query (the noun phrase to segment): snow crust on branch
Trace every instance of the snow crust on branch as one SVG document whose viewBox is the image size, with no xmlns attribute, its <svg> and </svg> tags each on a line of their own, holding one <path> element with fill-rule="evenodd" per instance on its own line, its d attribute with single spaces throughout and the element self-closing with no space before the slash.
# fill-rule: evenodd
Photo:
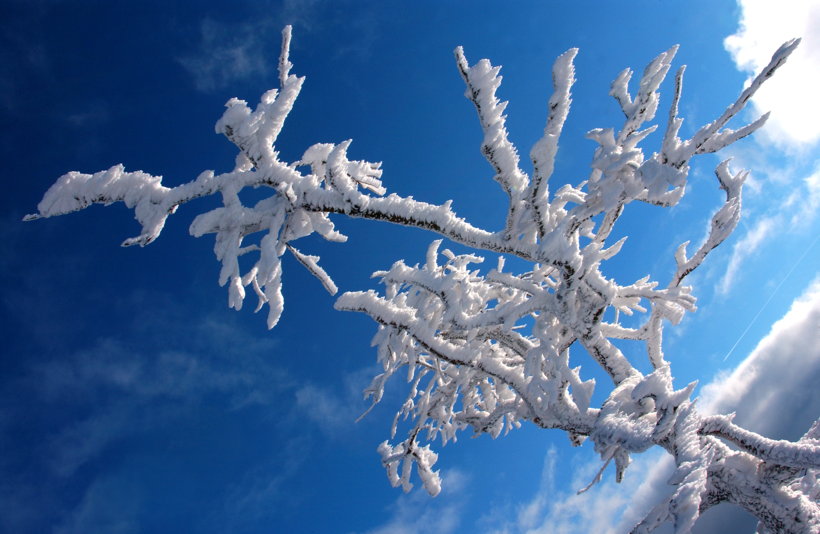
<svg viewBox="0 0 820 534">
<path fill-rule="evenodd" d="M 690 257 L 685 242 L 675 252 L 676 270 L 665 285 L 646 277 L 625 285 L 602 275 L 601 265 L 621 252 L 625 239 L 612 243 L 608 239 L 623 210 L 636 201 L 666 207 L 677 205 L 686 189 L 690 158 L 717 151 L 762 127 L 767 115 L 733 131 L 725 126 L 798 45 L 798 39 L 782 45 L 765 69 L 717 119 L 698 129 L 691 139 L 681 140 L 678 112 L 684 68 L 677 71 L 672 102 L 659 151 L 646 156 L 640 143 L 657 129 L 658 90 L 670 69 L 678 47 L 672 47 L 649 63 L 631 94 L 632 70 L 623 70 L 609 90 L 626 117 L 621 128 L 596 128 L 586 135 L 597 143 L 587 180 L 549 192 L 559 138 L 570 108 L 576 48 L 559 56 L 552 69 L 553 85 L 544 133 L 531 147 L 532 175 L 524 171 L 506 128 L 506 103 L 495 96 L 501 85 L 500 69 L 484 59 L 471 66 L 459 46 L 455 61 L 484 133 L 481 148 L 509 202 L 500 230 L 480 229 L 457 215 L 449 202 L 437 206 L 386 192 L 380 163 L 348 159 L 351 142 L 313 144 L 297 162 L 282 162 L 274 146 L 305 79 L 290 73 L 290 27 L 285 27 L 279 64 L 279 88 L 267 91 L 253 110 L 244 100 L 230 99 L 215 128 L 240 150 L 233 170 L 220 175 L 207 170 L 190 182 L 168 189 L 159 177 L 117 166 L 94 174 L 66 173 L 48 191 L 29 220 L 77 211 L 95 203 L 122 202 L 134 210 L 143 231 L 122 245 L 146 245 L 158 237 L 167 219 L 181 204 L 218 193 L 223 205 L 196 217 L 189 229 L 192 236 L 215 234 L 214 252 L 221 265 L 219 284 L 228 286 L 228 305 L 240 310 L 250 285 L 258 299 L 257 311 L 268 304 L 268 327 L 276 326 L 283 310 L 281 257 L 288 251 L 333 295 L 338 288 L 315 256 L 298 250 L 291 242 L 316 232 L 328 241 L 344 242 L 347 238 L 335 229 L 330 214 L 341 214 L 427 229 L 441 236 L 430 244 L 422 266 L 398 261 L 388 270 L 374 273 L 385 290 L 342 293 L 335 308 L 369 314 L 379 325 L 373 341 L 382 369 L 364 392 L 376 404 L 382 399 L 386 383 L 398 373 L 408 382 L 408 393 L 392 424 L 391 440 L 406 429 L 406 438 L 383 442 L 378 449 L 392 485 L 410 491 L 414 467 L 429 494 L 437 495 L 442 487 L 431 442 L 454 442 L 462 429 L 497 437 L 527 423 L 565 431 L 575 446 L 590 439 L 605 465 L 614 461 L 619 482 L 633 455 L 659 445 L 676 458 L 672 497 L 658 504 L 632 531 L 648 532 L 671 520 L 677 532 L 688 532 L 703 511 L 725 500 L 741 505 L 761 519 L 761 532 L 807 532 L 819 530 L 820 425 L 816 423 L 799 442 L 777 442 L 735 426 L 729 416 L 700 417 L 691 398 L 695 382 L 677 390 L 662 348 L 663 329 L 697 308 L 691 288 L 681 283 L 737 226 L 746 171 L 732 172 L 726 160 L 716 168 L 717 184 L 727 198 L 711 219 L 708 235 Z M 600 407 L 590 405 L 596 382 L 582 378 L 581 367 L 570 362 L 571 346 L 583 349 L 609 376 L 611 390 Z M 442 249 L 443 238 L 472 248 L 515 256 L 531 263 L 525 272 L 505 272 L 503 256 L 494 268 L 481 272 L 482 256 Z M 616 347 L 614 339 L 643 341 L 652 371 L 644 376 Z M 245 187 L 267 187 L 272 194 L 250 207 L 239 196 Z M 646 315 L 639 327 L 625 327 L 620 317 L 638 312 Z M 250 253 L 258 259 L 246 272 L 240 270 L 239 258 Z"/>
</svg>

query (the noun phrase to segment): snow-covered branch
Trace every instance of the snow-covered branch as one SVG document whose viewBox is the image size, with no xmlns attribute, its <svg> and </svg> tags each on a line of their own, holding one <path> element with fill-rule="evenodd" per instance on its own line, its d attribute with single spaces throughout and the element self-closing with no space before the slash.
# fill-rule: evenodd
<svg viewBox="0 0 820 534">
<path fill-rule="evenodd" d="M 382 399 L 386 383 L 397 374 L 407 377 L 408 393 L 394 420 L 390 439 L 407 426 L 406 438 L 378 446 L 391 483 L 409 490 L 414 466 L 428 492 L 438 494 L 441 485 L 431 441 L 454 442 L 462 429 L 496 437 L 527 423 L 565 431 L 574 445 L 590 439 L 605 464 L 614 461 L 619 481 L 632 455 L 659 445 L 675 457 L 674 495 L 654 508 L 633 532 L 648 532 L 665 521 L 674 521 L 677 532 L 688 532 L 702 511 L 726 499 L 749 509 L 770 530 L 801 532 L 799 524 L 819 526 L 817 471 L 820 467 L 820 447 L 815 426 L 800 442 L 776 442 L 735 426 L 727 416 L 700 417 L 691 398 L 695 383 L 675 390 L 671 370 L 662 350 L 663 329 L 697 308 L 691 288 L 680 284 L 737 226 L 746 171 L 731 172 L 728 160 L 716 167 L 717 182 L 727 197 L 712 218 L 707 237 L 690 258 L 685 242 L 675 252 L 676 270 L 665 287 L 647 277 L 625 285 L 602 275 L 601 266 L 621 252 L 625 239 L 608 242 L 622 212 L 636 201 L 669 208 L 679 202 L 686 190 L 690 159 L 719 150 L 763 126 L 766 116 L 736 130 L 725 127 L 799 43 L 791 40 L 778 50 L 767 67 L 719 118 L 697 130 L 692 139 L 681 141 L 679 109 L 684 69 L 679 68 L 660 151 L 647 156 L 640 144 L 659 127 L 653 122 L 661 100 L 658 90 L 672 66 L 677 46 L 659 55 L 644 69 L 634 96 L 628 87 L 633 73 L 628 68 L 618 75 L 609 90 L 626 117 L 621 128 L 597 128 L 586 134 L 597 143 L 588 180 L 550 190 L 559 138 L 570 109 L 576 48 L 560 55 L 552 68 L 553 86 L 544 133 L 531 147 L 532 175 L 525 172 L 506 128 L 506 102 L 499 101 L 500 69 L 484 59 L 471 66 L 459 47 L 455 59 L 483 132 L 482 150 L 507 198 L 506 216 L 497 229 L 483 229 L 456 215 L 449 202 L 436 205 L 386 192 L 380 163 L 348 159 L 351 141 L 310 145 L 297 162 L 282 162 L 274 145 L 306 79 L 291 74 L 289 27 L 284 30 L 279 66 L 279 88 L 265 92 L 253 110 L 244 100 L 230 99 L 215 128 L 240 150 L 233 171 L 217 175 L 211 170 L 178 187 L 163 187 L 160 177 L 118 166 L 91 175 L 72 171 L 59 178 L 27 220 L 65 214 L 98 203 L 122 202 L 134 210 L 142 231 L 122 245 L 147 245 L 159 236 L 168 216 L 190 201 L 218 193 L 223 205 L 196 216 L 189 229 L 192 236 L 215 234 L 214 253 L 222 265 L 218 283 L 228 286 L 230 307 L 241 309 L 249 285 L 258 297 L 258 308 L 269 305 L 268 326 L 273 328 L 283 311 L 281 256 L 288 251 L 333 295 L 338 288 L 317 257 L 299 249 L 292 242 L 315 233 L 334 243 L 346 240 L 330 220 L 332 214 L 377 220 L 429 230 L 436 235 L 421 266 L 398 261 L 388 270 L 375 273 L 385 289 L 342 293 L 335 308 L 369 314 L 379 326 L 373 341 L 383 370 L 364 391 L 374 404 Z M 591 405 L 596 381 L 583 378 L 581 366 L 574 363 L 579 352 L 607 372 L 610 391 L 599 408 Z M 653 371 L 645 376 L 612 342 L 617 339 L 643 341 Z M 498 257 L 496 268 L 481 271 L 482 251 L 505 254 L 530 262 L 524 272 L 505 271 L 504 257 Z M 268 188 L 271 196 L 245 206 L 240 193 L 248 188 Z M 460 256 L 442 246 L 444 238 L 476 250 Z M 620 319 L 635 312 L 647 314 L 642 325 L 627 328 Z M 238 258 L 251 254 L 256 262 L 243 273 Z"/>
<path fill-rule="evenodd" d="M 737 426 L 731 421 L 731 417 L 722 415 L 705 418 L 701 423 L 700 434 L 718 436 L 734 444 L 744 451 L 768 463 L 789 467 L 805 468 L 814 467 L 820 465 L 820 440 L 802 440 L 796 443 L 783 440 L 772 440 Z"/>
</svg>

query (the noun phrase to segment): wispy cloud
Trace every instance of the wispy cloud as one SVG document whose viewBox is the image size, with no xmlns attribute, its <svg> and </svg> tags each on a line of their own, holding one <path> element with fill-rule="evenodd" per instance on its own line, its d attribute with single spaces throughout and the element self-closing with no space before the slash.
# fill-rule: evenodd
<svg viewBox="0 0 820 534">
<path fill-rule="evenodd" d="M 65 120 L 72 126 L 79 129 L 90 129 L 98 127 L 110 120 L 110 109 L 105 101 L 100 100 L 92 102 L 86 104 L 84 109 L 79 109 L 65 116 Z"/>
<path fill-rule="evenodd" d="M 309 457 L 307 440 L 293 435 L 288 441 L 276 447 L 275 458 L 257 465 L 242 476 L 241 480 L 233 484 L 227 489 L 223 508 L 213 513 L 213 522 L 221 526 L 220 531 L 227 532 L 247 532 L 262 524 L 268 525 L 276 523 L 277 504 L 293 505 L 289 508 L 297 508 L 300 503 L 288 502 L 299 499 L 288 491 L 290 482 L 295 478 Z"/>
<path fill-rule="evenodd" d="M 249 421 L 248 434 L 228 438 L 270 440 L 274 434 L 272 427 L 286 426 L 288 440 L 270 444 L 270 453 L 255 455 L 252 467 L 226 475 L 216 504 L 200 521 L 229 532 L 248 532 L 276 522 L 276 515 L 286 508 L 298 506 L 304 495 L 290 490 L 290 485 L 308 458 L 313 436 L 288 427 L 298 410 L 287 402 L 297 388 L 276 360 L 276 339 L 252 335 L 252 327 L 242 328 L 241 321 L 202 319 L 196 322 L 167 319 L 163 310 L 147 310 L 138 314 L 128 332 L 150 331 L 160 350 L 145 349 L 144 340 L 134 346 L 128 335 L 115 339 L 102 339 L 85 349 L 39 365 L 31 373 L 31 383 L 36 383 L 40 401 L 63 414 L 38 458 L 42 458 L 49 487 L 68 485 L 75 487 L 79 501 L 67 503 L 59 497 L 54 504 L 61 534 L 88 532 L 142 532 L 146 526 L 141 523 L 147 513 L 140 501 L 151 501 L 150 484 L 136 475 L 148 466 L 161 469 L 168 467 L 162 454 L 145 456 L 129 454 L 133 444 L 167 434 L 170 441 L 186 440 L 185 434 L 196 431 L 203 415 L 219 420 L 221 415 L 236 421 Z M 173 336 L 186 338 L 187 351 L 173 350 Z M 21 516 L 10 525 L 39 524 Z M 10 482 L 0 482 L 0 496 L 11 491 Z M 204 444 L 205 449 L 194 449 L 193 455 L 220 450 Z M 15 496 L 13 500 L 28 510 L 35 507 Z"/>
<path fill-rule="evenodd" d="M 193 76 L 195 85 L 198 90 L 208 93 L 222 89 L 239 80 L 256 75 L 266 75 L 272 62 L 270 56 L 271 50 L 277 50 L 278 29 L 271 19 L 262 19 L 247 23 L 227 24 L 205 18 L 200 24 L 200 42 L 197 53 L 177 59 L 179 63 Z"/>
<path fill-rule="evenodd" d="M 774 233 L 778 217 L 764 217 L 757 222 L 733 247 L 731 256 L 725 272 L 718 285 L 718 293 L 723 295 L 727 294 L 733 285 L 737 274 L 741 266 L 747 258 L 754 254 L 769 237 Z"/>
<path fill-rule="evenodd" d="M 100 454 L 113 443 L 162 424 L 193 410 L 202 400 L 214 395 L 224 396 L 228 410 L 254 404 L 268 404 L 286 383 L 286 374 L 263 360 L 260 354 L 246 353 L 242 356 L 229 359 L 219 357 L 220 351 L 197 354 L 168 350 L 146 353 L 136 352 L 119 340 L 105 339 L 69 357 L 39 365 L 32 375 L 42 399 L 48 403 L 73 407 L 86 415 L 56 430 L 50 441 L 52 467 L 59 476 L 71 476 L 79 467 Z M 211 337 L 212 345 L 217 346 L 227 338 L 215 339 Z M 200 336 L 207 333 L 211 329 L 203 326 Z M 241 332 L 231 333 L 241 339 Z"/>
<path fill-rule="evenodd" d="M 353 424 L 369 406 L 369 402 L 363 401 L 363 391 L 373 377 L 378 373 L 375 366 L 369 366 L 354 372 L 346 373 L 343 378 L 342 391 L 335 387 L 310 383 L 304 385 L 295 392 L 296 404 L 298 410 L 307 418 L 315 423 L 323 432 L 333 434 L 342 432 Z"/>
<path fill-rule="evenodd" d="M 812 174 L 803 180 L 804 190 L 795 190 L 789 197 L 784 207 L 792 214 L 789 221 L 791 226 L 797 226 L 811 224 L 815 219 L 820 211 L 820 164 L 818 164 Z"/>
<path fill-rule="evenodd" d="M 205 417 L 251 418 L 255 434 L 270 433 L 277 420 L 259 420 L 255 406 L 269 411 L 294 390 L 288 375 L 271 356 L 278 346 L 273 337 L 251 335 L 238 320 L 217 320 L 192 314 L 178 305 L 161 306 L 140 294 L 121 297 L 134 312 L 132 323 L 122 324 L 116 337 L 92 340 L 82 349 L 58 351 L 59 357 L 37 357 L 4 386 L 0 437 L 14 436 L 8 457 L 0 461 L 0 509 L 6 511 L 0 521 L 0 530 L 34 532 L 61 525 L 61 532 L 140 532 L 138 521 L 145 511 L 135 509 L 118 516 L 112 513 L 133 500 L 116 492 L 132 486 L 143 497 L 146 482 L 136 483 L 134 473 L 145 460 L 161 466 L 162 454 L 147 459 L 133 452 L 133 445 L 164 435 L 169 440 L 184 440 Z M 257 484 L 242 497 L 247 517 L 253 507 L 252 494 L 258 489 L 265 499 L 264 486 Z M 270 471 L 281 479 L 288 475 L 278 466 Z M 233 478 L 241 479 L 242 471 Z"/>
<path fill-rule="evenodd" d="M 734 34 L 726 38 L 725 45 L 740 70 L 752 74 L 760 71 L 780 44 L 792 38 L 800 37 L 804 40 L 785 66 L 753 99 L 753 105 L 761 113 L 772 111 L 772 116 L 764 132 L 770 141 L 784 148 L 800 149 L 820 141 L 820 130 L 816 127 L 820 119 L 820 101 L 817 97 L 820 92 L 820 5 L 814 0 L 791 0 L 787 2 L 772 2 L 768 0 L 737 0 L 741 11 L 740 29 Z"/>
<path fill-rule="evenodd" d="M 666 483 L 673 464 L 659 453 L 649 453 L 637 456 L 626 472 L 624 479 L 619 485 L 612 477 L 608 477 L 585 493 L 578 495 L 576 490 L 587 485 L 601 466 L 599 459 L 586 458 L 574 466 L 572 479 L 565 484 L 570 490 L 556 488 L 554 483 L 557 457 L 556 450 L 551 450 L 545 455 L 541 481 L 537 491 L 530 500 L 513 505 L 501 505 L 487 514 L 487 521 L 492 526 L 483 532 L 494 534 L 573 534 L 579 532 L 593 532 L 603 534 L 619 534 L 627 531 L 638 522 L 670 487 Z"/>
<path fill-rule="evenodd" d="M 456 470 L 450 470 L 442 474 L 443 481 L 442 492 L 433 502 L 423 488 L 417 488 L 408 494 L 399 496 L 397 500 L 391 505 L 389 518 L 381 524 L 362 534 L 414 534 L 422 532 L 433 534 L 449 534 L 459 531 L 463 505 L 463 496 L 467 480 L 466 475 Z"/>
<path fill-rule="evenodd" d="M 277 10 L 264 11 L 260 8 L 258 13 L 251 18 L 252 22 L 228 23 L 206 18 L 199 23 L 199 41 L 196 51 L 176 59 L 193 77 L 195 86 L 200 92 L 211 93 L 224 89 L 239 81 L 258 76 L 269 77 L 275 69 L 280 45 L 280 33 L 285 24 L 294 26 L 297 32 L 318 33 L 342 23 L 350 31 L 335 44 L 332 52 L 335 57 L 350 56 L 363 61 L 369 58 L 379 34 L 378 16 L 374 14 L 382 8 L 376 3 L 364 8 L 356 2 L 327 2 L 323 0 L 284 0 Z M 297 39 L 291 46 L 298 49 L 301 41 Z"/>
<path fill-rule="evenodd" d="M 132 487 L 121 476 L 113 475 L 95 480 L 85 491 L 79 505 L 55 531 L 55 534 L 83 534 L 93 532 L 104 532 L 114 534 L 129 534 L 141 532 L 137 518 L 140 506 L 139 497 Z"/>
<path fill-rule="evenodd" d="M 786 234 L 804 231 L 814 223 L 820 210 L 820 165 L 816 165 L 813 171 L 808 177 L 796 182 L 795 185 L 771 183 L 765 184 L 769 194 L 765 203 L 758 203 L 765 211 L 734 245 L 724 273 L 717 285 L 717 293 L 723 295 L 728 294 L 742 271 L 743 264 L 763 247 L 777 237 Z"/>
<path fill-rule="evenodd" d="M 29 85 L 33 79 L 44 78 L 50 75 L 52 68 L 51 62 L 47 53 L 42 11 L 37 9 L 9 9 L 4 14 L 4 23 L 0 31 L 0 37 L 4 45 L 0 48 L 0 110 L 13 115 L 18 112 L 20 100 L 24 98 Z"/>
<path fill-rule="evenodd" d="M 322 6 L 323 0 L 284 0 L 282 7 L 282 16 L 283 24 L 297 25 L 308 29 L 312 29 L 320 18 L 316 16 L 316 11 Z"/>
</svg>

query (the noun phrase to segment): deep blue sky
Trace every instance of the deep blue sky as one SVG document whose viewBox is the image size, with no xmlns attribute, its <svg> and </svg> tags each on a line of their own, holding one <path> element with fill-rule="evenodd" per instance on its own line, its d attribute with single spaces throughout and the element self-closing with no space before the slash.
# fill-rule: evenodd
<svg viewBox="0 0 820 534">
<path fill-rule="evenodd" d="M 59 175 L 71 170 L 94 172 L 118 163 L 164 177 L 166 186 L 190 181 L 204 169 L 231 170 L 235 147 L 212 130 L 225 102 L 234 95 L 252 104 L 275 83 L 281 28 L 293 23 L 292 71 L 308 78 L 277 145 L 283 160 L 295 161 L 310 144 L 352 139 L 351 157 L 383 162 L 387 190 L 435 203 L 453 199 L 457 213 L 492 230 L 504 216 L 503 197 L 478 149 L 481 134 L 451 54 L 461 44 L 471 62 L 486 57 L 502 68 L 510 137 L 525 155 L 544 127 L 552 60 L 569 47 L 579 47 L 572 110 L 563 135 L 554 182 L 579 182 L 586 176 L 594 144 L 582 135 L 592 128 L 620 125 L 620 110 L 607 95 L 610 81 L 627 65 L 639 72 L 648 61 L 674 44 L 682 44 L 675 65 L 688 64 L 681 108 L 685 134 L 718 115 L 740 90 L 745 79 L 722 42 L 737 30 L 741 12 L 735 1 L 535 2 L 323 2 L 0 2 L 0 179 L 4 185 L 0 205 L 0 303 L 0 532 L 110 533 L 231 532 L 414 532 L 499 531 L 519 532 L 547 521 L 544 506 L 526 508 L 550 486 L 557 501 L 579 488 L 574 477 L 595 465 L 591 447 L 571 451 L 564 435 L 525 428 L 497 440 L 464 438 L 438 452 L 446 489 L 438 499 L 390 488 L 376 451 L 402 398 L 402 384 L 395 384 L 379 407 L 359 423 L 352 422 L 367 406 L 359 393 L 377 370 L 369 341 L 376 328 L 366 317 L 336 312 L 323 288 L 289 257 L 284 266 L 285 313 L 279 325 L 268 333 L 263 315 L 228 310 L 210 238 L 192 239 L 186 232 L 193 217 L 216 203 L 211 198 L 179 209 L 158 241 L 145 248 L 119 248 L 120 241 L 139 232 L 131 212 L 119 205 L 26 224 L 20 222 Z M 817 178 L 817 145 L 788 146 L 750 140 L 732 150 L 737 162 L 759 164 L 745 205 L 748 218 L 694 279 L 700 310 L 677 328 L 668 328 L 665 347 L 680 386 L 698 378 L 703 384 L 742 361 L 817 275 Z M 648 273 L 665 282 L 675 247 L 686 238 L 698 243 L 720 198 L 712 172 L 719 159 L 709 156 L 693 169 L 689 196 L 671 212 L 639 205 L 626 215 L 617 233 L 631 236 L 623 254 L 605 272 L 628 284 Z M 369 274 L 398 260 L 421 261 L 432 234 L 370 222 L 335 219 L 351 240 L 343 245 L 308 239 L 301 251 L 318 255 L 343 291 L 373 287 Z M 586 369 L 592 363 L 581 353 L 572 355 Z M 794 418 L 817 417 L 817 405 Z M 639 347 L 626 347 L 629 356 L 641 359 Z M 747 237 L 746 254 L 734 246 Z"/>
</svg>

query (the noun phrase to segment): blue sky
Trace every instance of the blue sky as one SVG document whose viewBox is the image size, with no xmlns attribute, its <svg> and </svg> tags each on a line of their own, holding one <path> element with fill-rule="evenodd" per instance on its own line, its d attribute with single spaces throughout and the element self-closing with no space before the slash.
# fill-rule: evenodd
<svg viewBox="0 0 820 534">
<path fill-rule="evenodd" d="M 576 183 L 586 177 L 594 143 L 584 138 L 586 130 L 620 125 L 620 112 L 608 93 L 610 81 L 626 66 L 638 71 L 657 54 L 680 43 L 675 65 L 688 64 L 681 106 L 685 134 L 716 117 L 736 96 L 757 61 L 765 63 L 780 42 L 801 34 L 805 41 L 759 104 L 775 114 L 767 130 L 719 155 L 753 169 L 740 226 L 692 279 L 700 309 L 664 337 L 678 387 L 692 381 L 725 383 L 725 395 L 713 384 L 708 405 L 734 411 L 774 437 L 797 438 L 820 413 L 820 399 L 810 391 L 820 377 L 820 293 L 818 289 L 820 180 L 817 102 L 804 97 L 820 90 L 818 7 L 797 0 L 775 13 L 765 12 L 765 2 L 696 1 L 576 2 L 355 2 L 30 2 L 0 1 L 0 113 L 1 119 L 0 300 L 0 533 L 420 532 L 618 532 L 633 510 L 650 501 L 659 472 L 651 455 L 630 468 L 620 489 L 610 479 L 580 499 L 572 496 L 599 468 L 590 446 L 571 450 L 564 435 L 525 427 L 497 440 L 464 437 L 439 451 L 445 490 L 434 500 L 419 488 L 406 495 L 390 487 L 376 452 L 402 399 L 403 384 L 393 384 L 381 404 L 359 423 L 353 422 L 368 406 L 360 394 L 377 370 L 370 342 L 376 326 L 364 316 L 336 312 L 321 285 L 293 261 L 284 263 L 285 313 L 277 328 L 267 332 L 264 315 L 228 310 L 209 238 L 193 239 L 186 233 L 193 216 L 215 205 L 211 198 L 182 207 L 156 242 L 145 248 L 120 248 L 118 243 L 138 232 L 130 211 L 119 205 L 26 224 L 20 222 L 56 178 L 68 171 L 96 172 L 118 163 L 163 177 L 168 186 L 192 180 L 204 169 L 231 170 L 235 147 L 212 130 L 230 96 L 253 102 L 275 84 L 281 28 L 293 23 L 292 71 L 308 79 L 277 143 L 283 160 L 293 161 L 312 143 L 352 140 L 351 157 L 383 162 L 387 190 L 438 204 L 452 198 L 456 212 L 477 224 L 495 230 L 504 216 L 503 196 L 478 150 L 482 135 L 451 53 L 460 44 L 472 63 L 483 57 L 502 67 L 510 138 L 525 154 L 543 129 L 552 60 L 570 47 L 579 47 L 572 108 L 561 142 L 554 183 Z M 704 156 L 693 169 L 687 198 L 672 211 L 637 205 L 622 218 L 618 232 L 631 238 L 605 273 L 627 283 L 649 274 L 662 281 L 672 273 L 674 249 L 684 240 L 700 241 L 721 198 L 712 173 L 719 157 Z M 302 251 L 317 255 L 343 291 L 374 287 L 369 275 L 401 258 L 420 262 L 433 235 L 374 222 L 335 219 L 350 241 L 331 245 L 308 237 Z M 729 509 L 704 518 L 699 532 L 719 532 L 721 521 L 741 521 Z M 572 358 L 586 370 L 592 363 L 580 352 Z M 635 347 L 625 347 L 628 356 L 642 359 Z"/>
</svg>

